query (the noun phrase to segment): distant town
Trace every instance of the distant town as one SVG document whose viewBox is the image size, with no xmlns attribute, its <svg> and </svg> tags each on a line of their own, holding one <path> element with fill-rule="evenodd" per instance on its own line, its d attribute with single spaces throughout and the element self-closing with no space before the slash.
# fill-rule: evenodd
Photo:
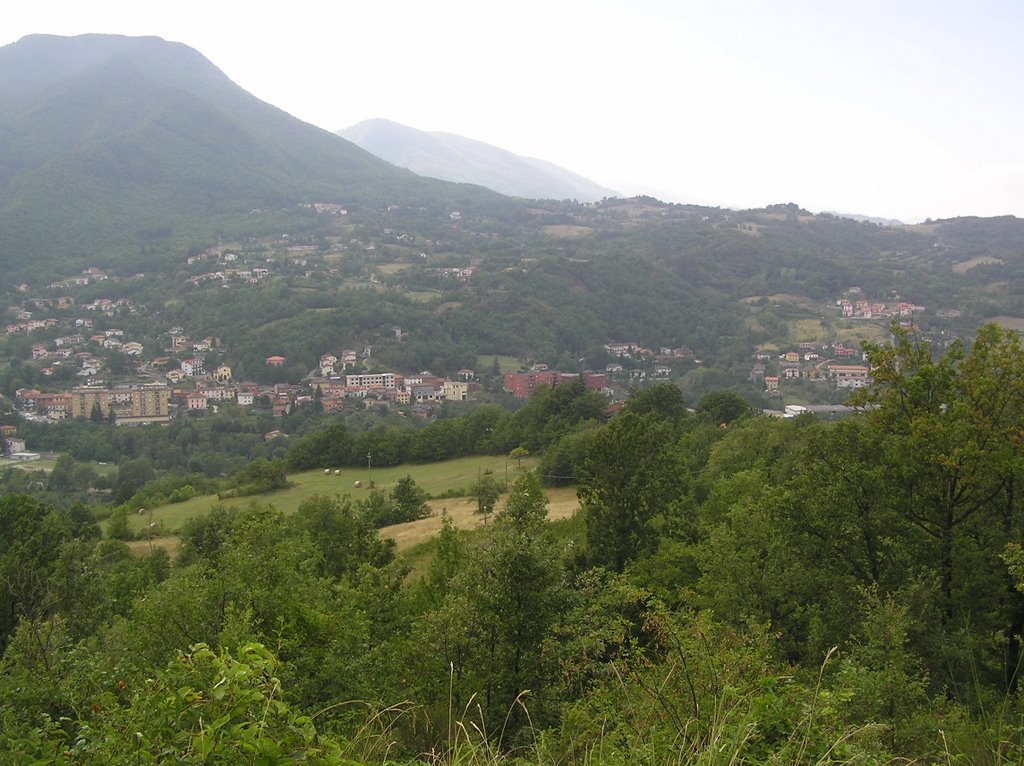
<svg viewBox="0 0 1024 766">
<path fill-rule="evenodd" d="M 231 351 L 212 337 L 193 338 L 180 326 L 166 327 L 159 336 L 159 348 L 148 348 L 116 325 L 117 318 L 134 316 L 140 309 L 128 298 L 101 297 L 79 302 L 69 291 L 105 283 L 109 277 L 99 268 L 87 268 L 79 275 L 51 282 L 45 291 L 56 296 L 30 297 L 7 311 L 15 319 L 4 328 L 8 336 L 50 334 L 53 338 L 31 343 L 28 361 L 37 365 L 43 378 L 52 378 L 53 386 L 19 388 L 14 403 L 27 418 L 54 421 L 78 417 L 124 425 L 166 423 L 175 417 L 198 416 L 226 404 L 264 408 L 277 418 L 305 406 L 329 414 L 360 403 L 381 402 L 429 419 L 434 408 L 446 402 L 468 401 L 481 389 L 476 371 L 466 368 L 447 378 L 429 373 L 374 369 L 372 345 L 323 351 L 317 367 L 300 380 L 270 384 L 236 380 L 230 363 Z M 634 341 L 605 343 L 608 362 L 601 370 L 554 371 L 540 361 L 503 374 L 501 388 L 514 399 L 526 399 L 537 387 L 557 385 L 581 379 L 588 389 L 612 395 L 615 382 L 634 387 L 647 379 L 671 379 L 681 366 L 688 368 L 702 364 L 687 347 L 646 348 Z M 784 350 L 754 349 L 748 380 L 762 388 L 767 397 L 778 396 L 788 381 L 804 380 L 830 385 L 837 390 L 862 388 L 870 383 L 870 369 L 858 347 L 837 339 L 826 343 L 808 340 Z M 183 279 L 187 286 L 257 284 L 271 275 L 272 258 L 260 265 L 220 246 L 187 258 L 193 273 Z M 834 302 L 839 317 L 854 320 L 910 321 L 926 307 L 903 301 L 880 302 L 864 296 L 856 286 Z M 438 276 L 465 282 L 473 278 L 474 266 L 437 269 Z M 314 247 L 284 244 L 291 268 L 305 267 L 304 252 Z M 287 349 L 264 359 L 266 367 L 284 367 L 288 362 Z M 111 357 L 130 361 L 117 375 L 110 368 Z M 201 270 L 211 260 L 217 261 L 218 269 Z M 366 248 L 374 245 L 353 240 L 352 246 Z M 346 215 L 345 209 L 330 209 L 330 215 Z M 17 291 L 29 294 L 29 285 L 21 284 Z M 144 279 L 142 273 L 128 279 Z"/>
</svg>

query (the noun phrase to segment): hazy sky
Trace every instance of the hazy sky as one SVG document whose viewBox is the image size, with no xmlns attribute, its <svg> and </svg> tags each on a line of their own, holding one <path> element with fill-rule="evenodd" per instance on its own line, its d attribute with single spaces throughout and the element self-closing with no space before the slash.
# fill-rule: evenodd
<svg viewBox="0 0 1024 766">
<path fill-rule="evenodd" d="M 914 220 L 961 215 L 1024 214 L 1024 4 L 1018 0 L 920 1 L 732 0 L 516 0 L 415 0 L 260 3 L 212 0 L 163 3 L 60 0 L 47 3 L 12 3 L 3 14 L 0 45 L 34 32 L 67 35 L 94 32 L 158 36 L 195 47 L 244 89 L 298 117 L 333 132 L 370 117 L 384 117 L 421 129 L 456 133 L 561 165 L 629 195 L 644 192 L 673 201 L 747 207 L 794 201 L 807 208 Z"/>
</svg>

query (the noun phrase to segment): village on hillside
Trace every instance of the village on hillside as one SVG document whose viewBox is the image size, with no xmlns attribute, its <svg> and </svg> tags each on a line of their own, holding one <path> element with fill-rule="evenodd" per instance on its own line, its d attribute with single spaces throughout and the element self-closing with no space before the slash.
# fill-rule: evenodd
<svg viewBox="0 0 1024 766">
<path fill-rule="evenodd" d="M 230 364 L 231 352 L 218 338 L 193 338 L 179 325 L 161 330 L 157 347 L 148 347 L 120 326 L 144 311 L 127 298 L 91 297 L 105 283 L 118 284 L 98 268 L 88 268 L 76 275 L 49 283 L 39 296 L 25 283 L 16 287 L 26 298 L 6 311 L 14 321 L 5 326 L 5 334 L 30 338 L 26 359 L 50 385 L 18 388 L 14 404 L 27 418 L 50 421 L 83 418 L 125 425 L 168 422 L 175 417 L 196 417 L 228 403 L 242 407 L 260 408 L 279 418 L 303 406 L 327 413 L 378 405 L 430 420 L 442 403 L 472 400 L 482 387 L 476 371 L 466 368 L 447 378 L 425 371 L 381 370 L 373 358 L 373 347 L 352 339 L 352 348 L 324 349 L 317 366 L 299 380 L 271 383 L 237 380 Z M 521 369 L 503 372 L 500 389 L 514 399 L 524 400 L 539 386 L 551 386 L 582 379 L 586 388 L 613 396 L 654 380 L 668 380 L 703 363 L 687 347 L 646 348 L 635 341 L 605 343 L 603 368 L 572 371 L 552 370 L 542 362 L 525 362 Z M 788 381 L 808 380 L 839 390 L 862 388 L 870 382 L 870 370 L 860 350 L 841 340 L 827 342 L 803 341 L 784 351 L 755 349 L 748 379 L 769 398 L 778 397 Z M 275 259 L 241 255 L 221 245 L 188 257 L 189 276 L 181 277 L 190 290 L 205 285 L 257 284 L 271 276 Z M 901 301 L 889 304 L 863 298 L 859 288 L 852 288 L 834 303 L 839 317 L 852 320 L 912 321 L 925 307 Z M 292 245 L 285 239 L 279 245 L 287 257 L 281 262 L 290 270 L 307 268 L 309 245 Z M 473 278 L 474 266 L 435 269 L 439 276 L 464 282 Z M 286 348 L 264 359 L 267 368 L 290 367 Z M 347 245 L 332 244 L 328 253 L 352 247 L 371 248 L 374 243 L 351 240 Z M 89 299 L 76 299 L 74 291 L 90 287 Z M 210 271 L 205 264 L 215 261 L 218 267 Z M 144 279 L 138 273 L 128 280 Z"/>
</svg>

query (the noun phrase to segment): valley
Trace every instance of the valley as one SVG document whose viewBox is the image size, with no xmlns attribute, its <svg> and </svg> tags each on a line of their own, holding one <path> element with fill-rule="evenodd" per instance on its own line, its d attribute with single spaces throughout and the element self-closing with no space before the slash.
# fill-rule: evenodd
<svg viewBox="0 0 1024 766">
<path fill-rule="evenodd" d="M 812 212 L 791 201 L 746 210 L 620 197 L 553 166 L 530 165 L 571 184 L 563 197 L 505 196 L 484 186 L 419 176 L 254 98 L 193 49 L 156 38 L 39 36 L 0 49 L 0 546 L 0 760 L 16 763 L 276 763 L 441 765 L 736 763 L 752 764 L 1021 763 L 1024 747 L 1020 678 L 1024 629 L 1024 347 L 1024 221 L 1013 216 L 929 220 L 916 226 Z M 524 159 L 455 137 L 390 128 L 440 156 L 481 152 L 481 182 Z"/>
</svg>

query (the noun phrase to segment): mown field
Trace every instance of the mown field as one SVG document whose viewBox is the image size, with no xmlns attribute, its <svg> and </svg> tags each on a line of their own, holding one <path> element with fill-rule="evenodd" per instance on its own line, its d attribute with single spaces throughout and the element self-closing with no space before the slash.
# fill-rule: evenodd
<svg viewBox="0 0 1024 766">
<path fill-rule="evenodd" d="M 428 518 L 383 528 L 380 534 L 394 539 L 400 552 L 407 551 L 431 539 L 440 530 L 442 513 L 447 513 L 456 527 L 462 529 L 475 529 L 484 523 L 483 518 L 475 512 L 476 502 L 468 498 L 448 498 L 428 502 L 435 514 Z M 546 488 L 545 493 L 548 499 L 548 518 L 552 520 L 569 518 L 578 510 L 579 504 L 575 487 Z M 507 494 L 502 494 L 495 508 L 497 512 L 503 507 Z"/>
<path fill-rule="evenodd" d="M 0 469 L 12 467 L 22 469 L 28 471 L 43 471 L 48 472 L 52 470 L 56 463 L 56 459 L 42 459 L 30 461 L 20 461 L 7 458 L 0 458 Z"/>
<path fill-rule="evenodd" d="M 476 502 L 464 497 L 433 500 L 428 503 L 435 513 L 429 518 L 382 528 L 379 534 L 396 540 L 397 552 L 407 557 L 416 572 L 422 573 L 433 554 L 433 548 L 430 542 L 441 528 L 443 512 L 447 514 L 457 528 L 465 530 L 476 530 L 485 524 L 484 518 L 475 513 Z M 571 518 L 579 508 L 575 487 L 546 488 L 545 493 L 548 498 L 548 518 L 554 521 Z M 128 545 L 136 556 L 146 555 L 153 546 L 166 549 L 174 558 L 177 554 L 181 539 L 173 535 L 162 533 L 152 538 L 132 541 Z M 495 510 L 499 511 L 503 506 L 508 495 L 504 493 L 500 497 Z M 138 528 L 145 524 L 137 522 Z"/>
<path fill-rule="evenodd" d="M 11 467 L 20 468 L 29 471 L 36 471 L 41 470 L 47 472 L 52 471 L 57 462 L 57 457 L 45 457 L 38 460 L 30 461 L 20 461 L 7 458 L 0 458 L 0 469 Z M 89 464 L 98 476 L 109 476 L 117 473 L 118 465 L 111 463 L 104 463 L 90 462 Z"/>
<path fill-rule="evenodd" d="M 287 513 L 293 513 L 304 500 L 313 495 L 344 496 L 360 499 L 368 494 L 369 474 L 366 467 L 342 469 L 338 476 L 333 471 L 315 470 L 288 475 L 291 487 L 262 495 L 219 500 L 216 495 L 197 497 L 185 502 L 161 506 L 130 515 L 129 524 L 133 531 L 140 532 L 152 521 L 161 535 L 175 532 L 185 520 L 208 511 L 218 503 L 233 507 L 245 507 L 252 503 L 270 504 Z M 436 496 L 457 490 L 466 491 L 482 472 L 491 470 L 500 481 L 507 476 L 510 484 L 516 478 L 516 463 L 503 456 L 476 456 L 423 465 L 408 465 L 372 469 L 372 478 L 377 488 L 389 491 L 398 479 L 410 475 L 429 495 Z M 460 508 L 473 516 L 468 499 L 460 497 L 435 500 L 429 504 L 439 513 L 445 507 L 461 527 L 466 522 Z M 402 535 L 414 540 L 411 545 L 429 537 L 429 532 L 407 531 Z M 524 469 L 535 464 L 536 460 L 523 460 Z M 559 506 L 558 514 L 566 515 L 572 514 Z M 398 539 L 399 530 L 391 529 L 390 534 Z M 426 529 L 432 525 L 414 521 Z M 354 486 L 357 481 L 361 482 L 361 487 Z M 559 504 L 565 500 L 559 495 Z M 436 519 L 422 520 L 431 523 Z"/>
</svg>

